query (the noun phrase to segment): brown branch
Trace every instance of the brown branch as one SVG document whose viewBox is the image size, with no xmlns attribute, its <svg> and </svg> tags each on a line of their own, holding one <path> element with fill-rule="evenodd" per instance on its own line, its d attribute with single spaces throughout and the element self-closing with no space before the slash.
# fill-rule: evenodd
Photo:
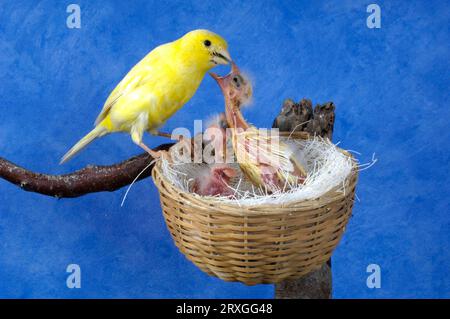
<svg viewBox="0 0 450 319">
<path fill-rule="evenodd" d="M 18 186 L 23 190 L 42 194 L 59 198 L 69 198 L 78 197 L 90 193 L 106 191 L 114 191 L 130 184 L 136 177 L 153 159 L 150 155 L 144 153 L 117 164 L 109 166 L 88 166 L 80 170 L 64 175 L 52 175 L 36 173 L 25 169 L 7 160 L 0 157 L 0 177 Z M 174 144 L 162 144 L 154 150 L 167 150 Z M 150 176 L 152 167 L 149 167 L 139 178 L 139 180 Z"/>
<path fill-rule="evenodd" d="M 294 280 L 284 281 L 275 285 L 275 295 L 276 299 L 330 299 L 332 290 L 332 278 L 331 267 L 328 263 L 324 263 L 322 267 L 309 273 L 298 279 Z"/>
<path fill-rule="evenodd" d="M 317 104 L 313 111 L 311 100 L 305 99 L 301 100 L 298 104 L 290 99 L 286 99 L 283 104 L 280 114 L 274 120 L 272 127 L 277 128 L 281 131 L 286 131 L 290 132 L 295 131 L 304 131 L 310 134 L 328 138 L 331 140 L 333 131 L 335 116 L 335 107 L 332 101 L 322 105 Z"/>
</svg>

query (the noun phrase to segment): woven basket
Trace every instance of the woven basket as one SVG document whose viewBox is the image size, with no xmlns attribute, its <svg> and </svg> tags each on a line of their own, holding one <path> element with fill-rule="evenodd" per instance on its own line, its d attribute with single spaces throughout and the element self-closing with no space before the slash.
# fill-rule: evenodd
<svg viewBox="0 0 450 319">
<path fill-rule="evenodd" d="M 226 281 L 237 281 L 249 285 L 265 283 L 275 283 L 288 279 L 298 278 L 318 268 L 329 259 L 340 239 L 351 214 L 358 173 L 356 165 L 346 182 L 345 193 L 332 189 L 321 197 L 313 200 L 304 200 L 281 205 L 264 205 L 239 207 L 238 205 L 225 203 L 186 192 L 176 187 L 166 179 L 158 161 L 152 172 L 154 182 L 159 190 L 162 209 L 167 226 L 178 248 L 185 256 L 206 273 L 220 278 Z M 346 151 L 341 151 L 350 156 Z"/>
</svg>

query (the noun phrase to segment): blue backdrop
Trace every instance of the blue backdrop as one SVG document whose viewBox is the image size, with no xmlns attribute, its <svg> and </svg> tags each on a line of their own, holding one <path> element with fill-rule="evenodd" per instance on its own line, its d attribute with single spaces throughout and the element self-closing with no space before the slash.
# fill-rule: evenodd
<svg viewBox="0 0 450 319">
<path fill-rule="evenodd" d="M 366 25 L 368 1 L 169 1 L 71 1 L 81 6 L 81 29 L 66 28 L 66 8 L 70 1 L 16 1 L 2 1 L 0 9 L 0 155 L 32 170 L 54 174 L 70 172 L 91 163 L 111 164 L 141 152 L 126 135 L 117 134 L 98 140 L 67 165 L 59 166 L 58 161 L 68 148 L 90 129 L 108 94 L 132 66 L 155 46 L 175 39 L 193 28 L 208 28 L 228 39 L 231 55 L 242 68 L 250 73 L 255 83 L 255 103 L 245 116 L 258 126 L 269 127 L 284 97 L 311 98 L 316 104 L 332 100 L 338 106 L 334 140 L 345 148 L 358 151 L 362 162 L 369 162 L 374 152 L 379 160 L 375 166 L 361 174 L 357 192 L 359 199 L 344 237 L 333 256 L 333 294 L 335 298 L 450 297 L 449 208 L 449 116 L 450 5 L 448 1 L 377 1 L 381 8 L 381 29 L 369 29 Z M 60 200 L 22 191 L 0 179 L 0 297 L 273 297 L 273 285 L 246 286 L 206 276 L 177 251 L 164 224 L 156 190 L 151 180 L 147 179 L 134 185 L 123 209 L 120 204 L 125 188 L 113 193 L 98 193 L 75 199 Z M 166 124 L 166 132 L 180 126 L 192 128 L 194 119 L 203 119 L 223 109 L 223 101 L 217 85 L 207 76 L 192 100 Z M 68 289 L 66 267 L 72 263 L 80 264 L 82 274 L 82 289 Z M 373 263 L 381 266 L 381 289 L 368 289 L 366 266 Z M 154 147 L 166 140 L 147 136 L 145 142 Z M 215 70 L 225 74 L 226 67 Z"/>
</svg>

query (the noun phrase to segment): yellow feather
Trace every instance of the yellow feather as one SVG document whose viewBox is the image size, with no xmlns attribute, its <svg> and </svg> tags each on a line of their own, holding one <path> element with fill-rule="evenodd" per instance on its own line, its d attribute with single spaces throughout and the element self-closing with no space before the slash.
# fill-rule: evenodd
<svg viewBox="0 0 450 319">
<path fill-rule="evenodd" d="M 95 127 L 101 127 L 102 135 L 118 131 L 131 132 L 134 143 L 141 144 L 142 135 L 145 131 L 154 132 L 161 126 L 194 95 L 206 72 L 218 64 L 226 64 L 230 61 L 226 41 L 218 35 L 207 30 L 196 30 L 188 33 L 178 40 L 159 46 L 153 50 L 131 69 L 110 94 L 95 122 Z M 63 159 L 67 159 L 74 155 L 69 152 Z M 77 151 L 84 147 L 85 143 L 80 143 Z"/>
</svg>

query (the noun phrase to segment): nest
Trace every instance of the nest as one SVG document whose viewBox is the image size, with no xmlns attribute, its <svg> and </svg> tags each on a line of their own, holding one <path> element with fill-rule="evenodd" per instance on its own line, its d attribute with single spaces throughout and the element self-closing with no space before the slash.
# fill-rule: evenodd
<svg viewBox="0 0 450 319">
<path fill-rule="evenodd" d="M 262 283 L 276 283 L 284 280 L 297 278 L 319 267 L 330 258 L 332 252 L 340 240 L 352 209 L 358 172 L 357 163 L 349 153 L 339 148 L 327 140 L 319 138 L 307 138 L 302 134 L 284 138 L 308 173 L 307 177 L 303 184 L 289 186 L 289 190 L 269 193 L 262 189 L 256 189 L 239 170 L 237 164 L 230 164 L 240 173 L 228 183 L 233 192 L 233 196 L 201 196 L 192 192 L 192 182 L 208 164 L 183 163 L 179 164 L 161 160 L 157 162 L 152 172 L 155 183 L 159 190 L 162 207 L 167 226 L 177 246 L 184 255 L 205 272 L 227 281 L 237 281 L 250 285 Z"/>
</svg>

